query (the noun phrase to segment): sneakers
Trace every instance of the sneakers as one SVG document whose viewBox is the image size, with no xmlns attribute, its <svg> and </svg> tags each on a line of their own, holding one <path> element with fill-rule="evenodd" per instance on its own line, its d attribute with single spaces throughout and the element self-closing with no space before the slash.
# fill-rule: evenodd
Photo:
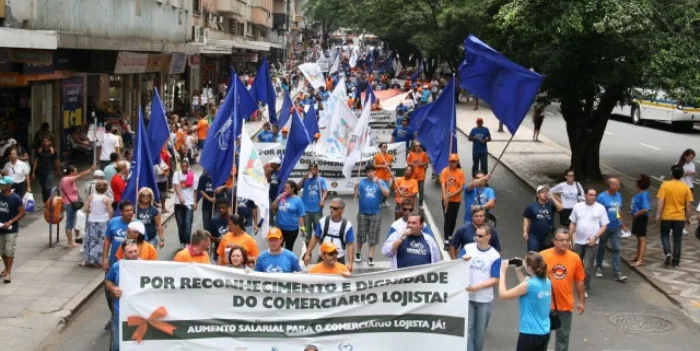
<svg viewBox="0 0 700 351">
<path fill-rule="evenodd" d="M 369 267 L 373 267 L 374 266 L 374 262 L 373 257 L 369 257 L 368 260 L 368 265 Z"/>
<path fill-rule="evenodd" d="M 603 276 L 602 269 L 600 268 L 596 268 L 595 275 L 598 278 L 602 278 Z"/>
<path fill-rule="evenodd" d="M 362 258 L 361 260 L 361 253 L 356 253 L 355 256 L 355 262 L 361 262 Z"/>
<path fill-rule="evenodd" d="M 682 234 L 683 236 L 687 236 L 688 234 L 688 232 L 686 228 L 683 228 Z"/>
<path fill-rule="evenodd" d="M 444 240 L 444 250 L 449 251 L 450 249 L 451 243 L 450 245 L 450 240 Z"/>
<path fill-rule="evenodd" d="M 671 265 L 672 259 L 672 255 L 669 253 L 665 255 L 665 259 L 664 264 L 667 266 Z"/>
<path fill-rule="evenodd" d="M 613 280 L 614 280 L 621 283 L 625 283 L 627 280 L 627 276 L 622 275 L 621 272 L 618 272 L 614 274 L 614 276 Z"/>
<path fill-rule="evenodd" d="M 589 298 L 587 297 L 589 296 L 587 291 L 586 290 L 584 294 L 585 298 Z"/>
</svg>

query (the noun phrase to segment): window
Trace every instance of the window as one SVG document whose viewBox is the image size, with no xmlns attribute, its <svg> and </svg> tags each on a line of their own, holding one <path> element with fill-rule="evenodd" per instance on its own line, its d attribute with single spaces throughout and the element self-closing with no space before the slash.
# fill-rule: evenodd
<svg viewBox="0 0 700 351">
<path fill-rule="evenodd" d="M 228 19 L 228 33 L 234 35 L 236 35 L 236 21 L 233 19 Z"/>
<path fill-rule="evenodd" d="M 243 36 L 245 33 L 245 25 L 242 23 L 237 23 L 237 28 L 236 35 L 239 36 Z"/>
<path fill-rule="evenodd" d="M 197 12 L 197 13 L 201 12 L 200 1 L 201 0 L 192 0 L 193 2 L 192 8 L 193 12 Z"/>
</svg>

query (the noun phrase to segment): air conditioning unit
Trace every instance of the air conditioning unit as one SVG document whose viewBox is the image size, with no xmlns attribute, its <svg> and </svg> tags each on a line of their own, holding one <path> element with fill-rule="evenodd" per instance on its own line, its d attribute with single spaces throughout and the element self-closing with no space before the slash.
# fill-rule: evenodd
<svg viewBox="0 0 700 351">
<path fill-rule="evenodd" d="M 223 22 L 224 24 L 224 18 L 223 16 L 219 16 L 218 19 L 218 23 L 222 24 Z"/>
<path fill-rule="evenodd" d="M 206 28 L 199 27 L 199 33 L 198 38 L 199 36 L 199 42 L 203 44 L 206 44 L 208 39 L 208 34 L 209 30 Z"/>
<path fill-rule="evenodd" d="M 193 26 L 192 29 L 193 34 L 192 35 L 192 41 L 195 42 L 199 42 L 200 40 L 200 31 L 202 28 L 198 26 Z"/>
</svg>

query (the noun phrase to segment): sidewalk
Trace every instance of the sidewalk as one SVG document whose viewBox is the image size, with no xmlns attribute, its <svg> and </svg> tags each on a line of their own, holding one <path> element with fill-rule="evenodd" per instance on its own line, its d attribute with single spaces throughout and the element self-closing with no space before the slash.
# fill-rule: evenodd
<svg viewBox="0 0 700 351">
<path fill-rule="evenodd" d="M 636 254 L 636 239 L 632 237 L 623 239 L 621 256 L 628 268 L 636 271 L 671 300 L 682 308 L 696 323 L 700 323 L 700 260 L 697 256 L 700 251 L 700 241 L 693 236 L 697 223 L 694 216 L 687 236 L 683 236 L 681 267 L 677 269 L 666 268 L 663 263 L 664 259 L 659 233 L 659 224 L 652 219 L 649 223 L 645 263 L 642 267 L 632 268 L 630 258 Z M 540 142 L 532 142 L 531 114 L 528 114 L 502 158 L 501 162 L 534 189 L 541 184 L 555 184 L 562 181 L 561 175 L 570 165 L 570 150 L 557 144 L 546 137 L 539 135 Z M 498 121 L 489 109 L 482 104 L 479 110 L 473 111 L 473 105 L 462 102 L 457 105 L 457 128 L 467 135 L 476 124 L 476 118 L 480 117 L 484 119 L 484 125 L 490 129 L 493 141 L 489 143 L 489 153 L 496 158 L 501 154 L 510 136 L 509 132 L 498 133 Z M 601 164 L 601 169 L 604 175 L 614 175 L 620 178 L 623 203 L 622 212 L 625 216 L 625 222 L 631 228 L 630 204 L 635 191 L 635 175 L 627 175 L 607 165 Z M 649 189 L 652 199 L 652 217 L 656 212 L 656 194 L 658 189 L 653 187 Z M 601 190 L 606 186 L 601 183 L 591 185 Z M 471 144 L 461 146 L 471 148 Z M 472 165 L 464 165 L 470 170 Z M 491 170 L 493 165 L 488 165 Z"/>
<path fill-rule="evenodd" d="M 79 248 L 69 249 L 64 247 L 66 243 L 64 224 L 60 224 L 60 243 L 48 248 L 48 224 L 43 220 L 43 211 L 27 215 L 20 223 L 20 232 L 18 237 L 11 284 L 0 284 L 0 349 L 17 351 L 24 350 L 34 350 L 52 330 L 67 318 L 103 284 L 104 272 L 100 269 L 78 267 L 83 258 Z M 244 125 L 251 136 L 262 127 L 262 122 L 251 122 Z M 167 200 L 166 206 L 170 212 L 163 216 L 163 225 L 173 216 L 172 200 Z M 93 178 L 88 176 L 75 183 L 82 195 L 85 182 Z M 41 199 L 41 194 L 35 194 L 35 199 Z M 54 225 L 53 238 L 57 234 Z M 200 169 L 199 165 L 195 165 L 195 170 Z M 39 190 L 38 184 L 33 190 Z M 172 232 L 165 235 L 177 235 Z"/>
</svg>

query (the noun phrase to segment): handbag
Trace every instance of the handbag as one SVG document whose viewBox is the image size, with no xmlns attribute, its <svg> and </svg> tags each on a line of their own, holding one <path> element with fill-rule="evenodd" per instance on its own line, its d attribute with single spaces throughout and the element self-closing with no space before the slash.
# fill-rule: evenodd
<svg viewBox="0 0 700 351">
<path fill-rule="evenodd" d="M 80 210 L 83 206 L 84 208 L 84 203 L 82 199 L 80 197 L 78 193 L 77 195 L 77 200 L 75 201 L 71 201 L 70 198 L 68 198 L 71 204 L 72 208 L 76 211 Z M 61 182 L 61 190 L 62 190 L 65 195 L 66 193 L 64 188 L 63 190 L 63 186 Z"/>
<path fill-rule="evenodd" d="M 551 292 L 551 296 L 554 304 L 555 309 L 550 311 L 549 315 L 550 323 L 550 330 L 556 330 L 560 328 L 561 326 L 561 321 L 560 317 L 557 312 L 558 309 L 555 296 L 553 289 Z"/>
</svg>

